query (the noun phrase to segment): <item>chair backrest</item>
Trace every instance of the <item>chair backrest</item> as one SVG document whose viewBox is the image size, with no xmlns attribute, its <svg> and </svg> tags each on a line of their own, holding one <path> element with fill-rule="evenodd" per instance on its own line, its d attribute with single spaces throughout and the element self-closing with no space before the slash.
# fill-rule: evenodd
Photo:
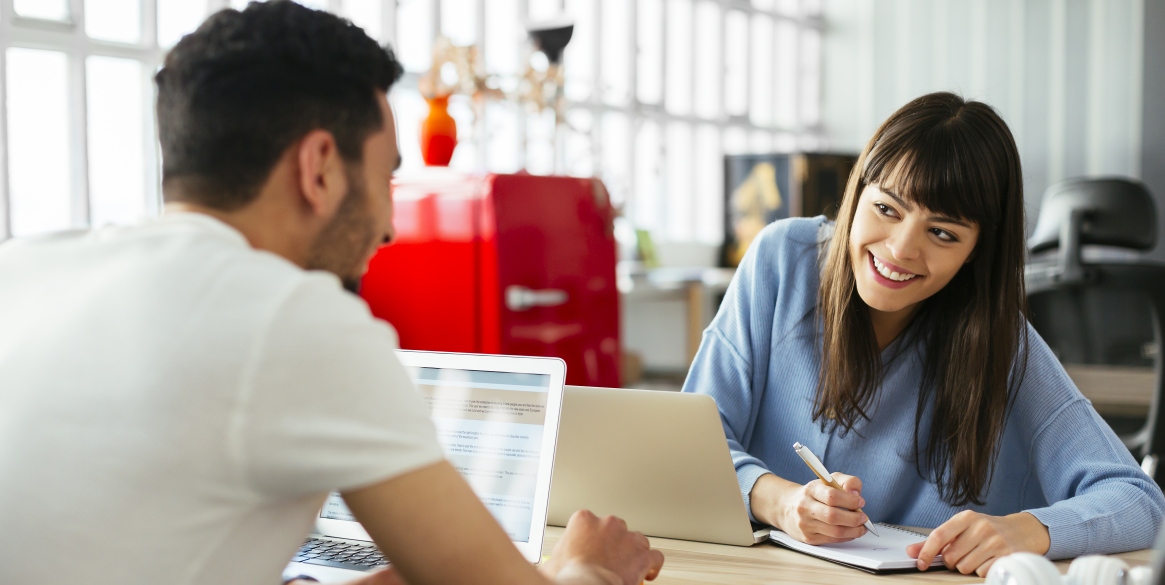
<svg viewBox="0 0 1165 585">
<path fill-rule="evenodd" d="M 1028 242 L 1029 249 L 1034 253 L 1060 246 L 1064 230 L 1074 211 L 1082 213 L 1083 221 L 1079 230 L 1079 243 L 1115 246 L 1145 250 L 1155 245 L 1157 216 L 1152 196 L 1142 183 L 1122 178 L 1102 178 L 1098 179 L 1072 179 L 1052 185 L 1045 191 L 1035 231 Z"/>
<path fill-rule="evenodd" d="M 1033 312 L 1032 323 L 1054 348 L 1059 344 L 1069 350 L 1063 357 L 1088 363 L 1105 363 L 1110 352 L 1094 345 L 1108 343 L 1118 339 L 1112 331 L 1100 332 L 1099 328 L 1110 327 L 1124 319 L 1140 318 L 1150 322 L 1124 332 L 1125 336 L 1144 337 L 1151 330 L 1151 338 L 1160 348 L 1165 342 L 1165 265 L 1142 258 L 1082 263 L 1081 245 L 1115 246 L 1137 251 L 1151 249 L 1156 242 L 1157 216 L 1152 196 L 1143 184 L 1128 179 L 1107 178 L 1069 180 L 1052 186 L 1046 191 L 1034 235 L 1027 242 L 1032 253 L 1059 249 L 1054 258 L 1043 257 L 1029 262 L 1025 275 L 1027 291 Z M 1153 397 L 1145 424 L 1136 434 L 1123 437 L 1127 446 L 1139 457 L 1165 455 L 1165 351 L 1158 350 L 1152 359 L 1156 380 Z M 1060 314 L 1035 315 L 1041 307 Z M 1156 481 L 1165 487 L 1165 475 L 1157 473 Z M 1130 302 L 1135 296 L 1148 302 Z M 1126 299 L 1122 302 L 1110 302 L 1114 299 Z"/>
</svg>

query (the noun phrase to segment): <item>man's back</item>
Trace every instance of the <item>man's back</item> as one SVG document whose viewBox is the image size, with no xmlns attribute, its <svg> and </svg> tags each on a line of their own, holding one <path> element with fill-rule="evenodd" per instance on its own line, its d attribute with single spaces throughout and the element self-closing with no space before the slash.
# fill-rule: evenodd
<svg viewBox="0 0 1165 585">
<path fill-rule="evenodd" d="M 0 552 L 0 583 L 69 582 L 99 574 L 102 581 L 126 583 L 262 582 L 273 578 L 309 529 L 315 511 L 328 490 L 366 484 L 441 458 L 424 408 L 392 355 L 395 339 L 389 328 L 373 323 L 360 301 L 341 291 L 334 276 L 304 271 L 274 254 L 252 250 L 240 233 L 206 215 L 181 214 L 132 228 L 68 234 L 0 246 L 0 525 L 8 535 Z"/>
</svg>

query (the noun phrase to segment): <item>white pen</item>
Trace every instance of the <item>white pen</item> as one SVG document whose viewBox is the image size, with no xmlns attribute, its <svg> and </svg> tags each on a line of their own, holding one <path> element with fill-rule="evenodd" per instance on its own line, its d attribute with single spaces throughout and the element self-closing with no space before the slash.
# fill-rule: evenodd
<svg viewBox="0 0 1165 585">
<path fill-rule="evenodd" d="M 843 491 L 845 491 L 841 485 L 836 481 L 822 463 L 812 452 L 808 447 L 804 446 L 797 442 L 793 447 L 796 452 L 822 482 L 831 487 Z M 868 530 L 876 536 L 880 537 L 867 515 L 867 519 L 864 525 Z M 858 509 L 857 511 L 865 515 L 864 511 Z"/>
</svg>

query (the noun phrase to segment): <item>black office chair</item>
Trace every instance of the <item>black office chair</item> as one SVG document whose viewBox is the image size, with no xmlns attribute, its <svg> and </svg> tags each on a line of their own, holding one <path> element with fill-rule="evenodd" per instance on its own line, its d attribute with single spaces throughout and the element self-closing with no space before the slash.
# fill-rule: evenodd
<svg viewBox="0 0 1165 585">
<path fill-rule="evenodd" d="M 1165 354 L 1162 350 L 1165 330 L 1165 264 L 1144 259 L 1143 252 L 1156 244 L 1157 216 L 1153 199 L 1143 184 L 1125 179 L 1072 179 L 1047 188 L 1035 230 L 1028 242 L 1031 258 L 1024 273 L 1032 324 L 1064 364 L 1095 364 L 1152 367 L 1155 374 L 1155 387 L 1147 418 L 1139 429 L 1121 438 L 1160 486 L 1165 478 L 1156 476 L 1156 462 L 1165 451 L 1165 408 L 1160 408 L 1165 390 Z"/>
</svg>

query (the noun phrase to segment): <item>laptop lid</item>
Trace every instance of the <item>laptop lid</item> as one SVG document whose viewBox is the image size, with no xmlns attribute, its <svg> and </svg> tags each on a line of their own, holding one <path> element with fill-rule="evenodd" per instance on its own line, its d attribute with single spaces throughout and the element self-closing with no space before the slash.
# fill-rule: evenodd
<svg viewBox="0 0 1165 585">
<path fill-rule="evenodd" d="M 562 526 L 577 509 L 588 509 L 599 515 L 615 515 L 625 519 L 630 529 L 652 536 L 747 546 L 767 539 L 768 530 L 755 531 L 746 511 L 717 407 L 711 396 L 676 392 L 566 386 L 550 505 L 549 524 Z"/>
<path fill-rule="evenodd" d="M 565 377 L 565 362 L 555 358 L 463 354 L 398 350 L 397 355 L 430 408 L 439 439 L 451 464 L 459 470 L 526 559 L 537 564 L 541 557 Z M 316 529 L 321 535 L 362 540 L 372 540 L 347 509 L 338 493 L 331 493 L 321 510 Z"/>
</svg>

